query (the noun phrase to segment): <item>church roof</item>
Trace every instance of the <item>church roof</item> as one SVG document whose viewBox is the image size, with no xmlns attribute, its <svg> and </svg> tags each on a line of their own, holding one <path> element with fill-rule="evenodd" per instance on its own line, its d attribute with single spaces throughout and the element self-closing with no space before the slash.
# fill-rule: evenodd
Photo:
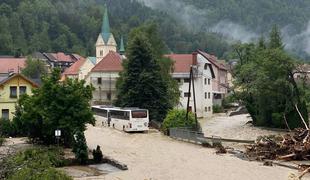
<svg viewBox="0 0 310 180">
<path fill-rule="evenodd" d="M 96 63 L 96 57 L 87 57 L 92 63 L 94 66 Z"/>
<path fill-rule="evenodd" d="M 111 35 L 110 28 L 108 13 L 108 9 L 107 6 L 105 6 L 105 10 L 103 18 L 103 21 L 102 25 L 101 34 L 105 43 L 108 43 L 108 41 Z"/>
<path fill-rule="evenodd" d="M 122 61 L 122 60 L 121 56 L 117 53 L 113 51 L 110 51 L 95 67 L 90 71 L 93 72 L 119 72 L 123 70 Z"/>
</svg>

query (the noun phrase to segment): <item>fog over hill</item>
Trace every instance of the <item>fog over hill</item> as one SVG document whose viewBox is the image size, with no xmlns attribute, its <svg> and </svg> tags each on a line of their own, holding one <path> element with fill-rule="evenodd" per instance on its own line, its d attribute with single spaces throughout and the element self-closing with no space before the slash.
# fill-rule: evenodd
<svg viewBox="0 0 310 180">
<path fill-rule="evenodd" d="M 232 43 L 236 41 L 247 42 L 251 42 L 256 40 L 262 36 L 267 36 L 272 26 L 276 24 L 280 27 L 282 34 L 283 40 L 285 44 L 285 48 L 293 52 L 299 56 L 306 58 L 310 58 L 310 1 L 306 0 L 295 1 L 285 0 L 281 1 L 273 0 L 261 0 L 258 2 L 254 0 L 243 0 L 239 1 L 235 0 L 230 1 L 218 0 L 217 2 L 213 2 L 210 0 L 154 0 L 136 0 L 153 9 L 163 11 L 169 14 L 173 17 L 187 26 L 189 30 L 196 31 L 208 31 L 220 33 L 226 37 L 227 42 Z"/>
</svg>

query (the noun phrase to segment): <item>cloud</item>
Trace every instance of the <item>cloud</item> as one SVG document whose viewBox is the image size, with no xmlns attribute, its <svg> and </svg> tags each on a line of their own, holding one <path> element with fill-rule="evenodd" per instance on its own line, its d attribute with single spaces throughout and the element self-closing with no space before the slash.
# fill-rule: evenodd
<svg viewBox="0 0 310 180">
<path fill-rule="evenodd" d="M 206 31 L 219 33 L 226 37 L 227 42 L 232 43 L 237 41 L 241 41 L 243 43 L 247 43 L 256 41 L 261 35 L 257 33 L 253 30 L 248 29 L 247 27 L 224 19 L 214 24 L 208 24 L 207 18 L 209 13 L 207 9 L 205 10 L 200 9 L 191 5 L 186 4 L 178 0 L 135 0 L 142 3 L 151 8 L 159 10 L 167 13 L 176 19 L 184 25 L 186 25 L 187 29 L 191 31 Z M 284 44 L 286 49 L 293 51 L 298 54 L 301 53 L 308 54 L 306 55 L 310 56 L 310 20 L 307 27 L 304 31 L 297 33 L 295 27 L 288 25 L 281 29 Z M 270 33 L 268 29 L 266 32 L 262 32 L 262 35 L 266 36 Z"/>
<path fill-rule="evenodd" d="M 222 20 L 210 29 L 212 32 L 216 32 L 221 34 L 230 39 L 227 40 L 232 41 L 240 41 L 243 43 L 247 43 L 252 42 L 258 38 L 259 36 L 255 33 L 251 31 L 246 29 L 245 27 L 235 23 L 231 22 L 227 20 Z"/>
<path fill-rule="evenodd" d="M 187 29 L 196 31 L 198 30 L 202 30 L 200 29 L 204 27 L 202 22 L 204 22 L 208 12 L 206 10 L 198 9 L 195 6 L 186 4 L 177 0 L 136 0 L 139 2 L 143 3 L 147 6 L 153 9 L 156 9 L 167 13 L 185 25 L 186 25 Z"/>
<path fill-rule="evenodd" d="M 306 29 L 299 33 L 294 32 L 294 27 L 287 25 L 289 26 L 284 27 L 281 31 L 284 43 L 285 43 L 285 48 L 290 50 L 294 50 L 296 52 L 307 53 L 305 54 L 310 55 L 310 21 L 309 21 L 307 26 Z"/>
</svg>

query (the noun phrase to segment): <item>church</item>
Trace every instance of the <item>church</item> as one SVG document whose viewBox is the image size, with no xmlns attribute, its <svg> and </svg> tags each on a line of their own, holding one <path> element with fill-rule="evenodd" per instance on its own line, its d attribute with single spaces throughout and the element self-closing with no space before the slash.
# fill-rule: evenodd
<svg viewBox="0 0 310 180">
<path fill-rule="evenodd" d="M 108 9 L 106 8 L 104 13 L 102 25 L 100 34 L 99 34 L 95 45 L 96 49 L 96 57 L 89 57 L 80 60 L 75 63 L 63 73 L 63 79 L 68 78 L 76 78 L 80 80 L 84 79 L 87 84 L 91 84 L 95 89 L 93 92 L 93 97 L 92 104 L 103 104 L 110 105 L 116 97 L 116 81 L 119 76 L 119 72 L 123 71 L 122 62 L 125 58 L 124 54 L 125 52 L 123 38 L 121 38 L 120 43 L 120 47 L 118 50 L 116 41 L 113 35 L 110 30 L 109 18 L 108 13 Z"/>
<path fill-rule="evenodd" d="M 110 30 L 110 27 L 108 13 L 108 9 L 106 8 L 103 19 L 102 27 L 101 32 L 98 36 L 96 44 L 96 63 L 87 75 L 85 79 L 88 84 L 92 84 L 95 89 L 93 92 L 93 104 L 106 104 L 110 105 L 116 97 L 116 82 L 120 72 L 123 71 L 122 62 L 125 58 L 124 53 L 124 46 L 123 39 L 121 39 L 119 51 L 117 53 L 117 44 L 113 35 Z"/>
</svg>

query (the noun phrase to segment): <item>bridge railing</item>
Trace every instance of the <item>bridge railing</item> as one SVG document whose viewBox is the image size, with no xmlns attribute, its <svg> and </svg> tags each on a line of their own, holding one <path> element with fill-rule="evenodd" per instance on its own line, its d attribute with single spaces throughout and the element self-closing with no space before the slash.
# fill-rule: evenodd
<svg viewBox="0 0 310 180">
<path fill-rule="evenodd" d="M 202 132 L 191 130 L 193 129 L 187 128 L 170 128 L 169 131 L 169 136 L 172 138 L 176 138 L 174 139 L 180 140 L 187 141 L 199 144 L 202 144 L 201 139 L 204 138 L 204 134 Z"/>
</svg>

